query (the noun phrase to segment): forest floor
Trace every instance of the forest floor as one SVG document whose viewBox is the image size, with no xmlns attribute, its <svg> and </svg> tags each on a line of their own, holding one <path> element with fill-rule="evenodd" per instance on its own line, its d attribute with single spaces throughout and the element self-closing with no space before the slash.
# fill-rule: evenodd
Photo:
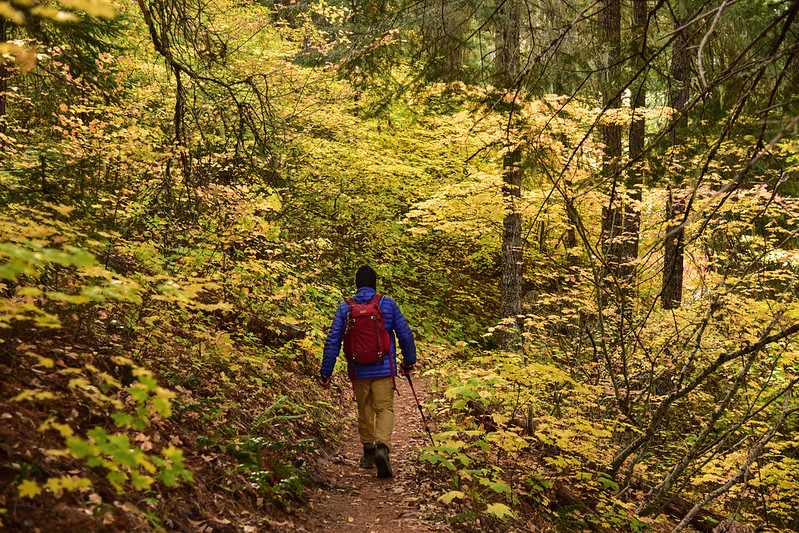
<svg viewBox="0 0 799 533">
<path fill-rule="evenodd" d="M 352 395 L 350 405 L 342 401 L 340 415 L 346 429 L 339 447 L 333 454 L 320 458 L 318 466 L 324 478 L 310 489 L 305 498 L 308 506 L 298 511 L 293 520 L 282 523 L 272 522 L 272 526 L 277 530 L 310 532 L 323 531 L 335 532 L 340 531 L 371 533 L 428 532 L 456 531 L 449 525 L 431 518 L 441 518 L 439 504 L 431 499 L 431 482 L 418 463 L 419 449 L 430 442 L 407 380 L 397 377 L 397 386 L 400 395 L 394 401 L 395 421 L 390 458 L 394 478 L 376 478 L 376 469 L 363 469 L 358 463 L 362 453 L 362 447 L 357 434 L 355 401 Z M 417 378 L 414 383 L 420 402 L 424 405 L 428 396 L 425 379 Z"/>
</svg>

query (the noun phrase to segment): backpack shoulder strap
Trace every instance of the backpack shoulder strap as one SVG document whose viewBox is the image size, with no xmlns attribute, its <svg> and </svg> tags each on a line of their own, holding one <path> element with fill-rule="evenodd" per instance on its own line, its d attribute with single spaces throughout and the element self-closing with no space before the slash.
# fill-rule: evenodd
<svg viewBox="0 0 799 533">
<path fill-rule="evenodd" d="M 351 298 L 347 298 L 346 297 L 345 302 L 351 307 L 357 303 Z"/>
<path fill-rule="evenodd" d="M 376 293 L 375 295 L 370 301 L 368 305 L 377 305 L 382 297 L 384 297 L 380 294 Z"/>
</svg>

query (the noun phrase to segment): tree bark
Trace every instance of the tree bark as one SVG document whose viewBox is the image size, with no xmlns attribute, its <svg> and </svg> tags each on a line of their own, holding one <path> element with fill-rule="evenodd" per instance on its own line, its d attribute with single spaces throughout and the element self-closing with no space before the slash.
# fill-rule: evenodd
<svg viewBox="0 0 799 533">
<path fill-rule="evenodd" d="M 676 145 L 681 136 L 681 132 L 685 127 L 685 121 L 682 114 L 690 98 L 691 68 L 691 57 L 689 48 L 691 43 L 690 27 L 685 27 L 685 21 L 679 18 L 674 23 L 676 33 L 672 45 L 672 59 L 670 67 L 670 85 L 669 89 L 670 105 L 676 112 L 673 127 L 670 134 L 672 145 Z"/>
<path fill-rule="evenodd" d="M 625 191 L 620 191 L 620 160 L 622 153 L 622 126 L 611 122 L 601 125 L 600 131 L 605 149 L 603 163 L 603 176 L 611 183 L 611 191 L 608 205 L 603 208 L 602 227 L 602 241 L 608 274 L 614 279 L 612 284 L 617 290 L 620 307 L 625 315 L 630 309 L 629 302 L 633 293 L 636 268 L 635 263 L 638 253 L 638 233 L 639 219 L 636 206 L 631 205 L 631 199 Z M 614 111 L 622 106 L 616 83 L 620 70 L 621 26 L 621 9 L 620 0 L 603 0 L 600 16 L 600 41 L 607 53 L 602 86 L 602 97 L 605 111 Z"/>
<path fill-rule="evenodd" d="M 607 62 L 604 66 L 604 73 L 602 87 L 603 104 L 606 110 L 618 109 L 620 105 L 620 96 L 613 83 L 619 72 L 619 65 L 621 38 L 620 33 L 621 26 L 620 19 L 620 0 L 603 0 L 600 21 L 600 40 L 607 51 Z M 619 161 L 622 151 L 622 145 L 621 126 L 614 124 L 604 124 L 600 127 L 603 142 L 605 146 L 605 156 L 603 162 L 603 173 L 607 177 L 616 179 Z"/>
<path fill-rule="evenodd" d="M 521 217 L 518 204 L 521 197 L 521 172 L 518 166 L 520 158 L 519 149 L 515 149 L 504 157 L 504 172 L 503 195 L 507 212 L 503 222 L 502 257 L 502 293 L 501 314 L 503 318 L 514 317 L 521 313 L 521 284 L 523 273 L 523 261 L 521 231 Z"/>
<path fill-rule="evenodd" d="M 646 71 L 642 68 L 646 63 L 647 0 L 632 0 L 632 29 L 634 52 L 636 70 L 641 70 L 639 77 L 632 86 L 631 106 L 633 110 L 633 116 L 630 127 L 628 142 L 629 156 L 632 163 L 627 173 L 626 182 L 628 197 L 623 201 L 620 225 L 622 241 L 619 245 L 617 254 L 612 255 L 619 258 L 619 276 L 624 284 L 623 295 L 623 306 L 628 312 L 634 293 L 636 274 L 636 263 L 639 252 L 640 212 L 642 173 L 641 159 L 645 148 L 645 119 L 641 112 L 646 108 Z"/>
<path fill-rule="evenodd" d="M 644 67 L 646 60 L 646 53 L 645 49 L 647 24 L 647 0 L 633 0 L 632 7 L 632 30 L 634 41 L 635 64 L 637 68 Z M 641 156 L 645 147 L 645 120 L 643 116 L 634 114 L 630 128 L 629 143 L 629 152 L 631 160 L 635 160 Z M 644 71 L 633 85 L 632 90 L 631 106 L 634 111 L 646 107 L 646 72 Z M 640 182 L 640 167 L 632 166 L 631 179 L 634 183 Z"/>
<path fill-rule="evenodd" d="M 520 6 L 517 0 L 504 0 L 499 12 L 502 18 L 499 31 L 498 40 L 500 44 L 497 50 L 497 73 L 501 86 L 509 90 L 513 89 L 516 84 L 516 77 L 518 73 L 520 61 L 519 55 L 520 51 Z"/>
<path fill-rule="evenodd" d="M 521 313 L 522 280 L 523 274 L 523 252 L 521 234 L 521 214 L 519 210 L 519 202 L 521 197 L 522 175 L 519 165 L 521 158 L 520 148 L 514 144 L 510 130 L 512 126 L 509 118 L 507 137 L 505 143 L 506 154 L 503 159 L 503 196 L 506 213 L 503 222 L 502 253 L 501 312 L 502 318 L 515 317 Z M 517 85 L 516 78 L 519 69 L 520 35 L 519 27 L 520 7 L 516 0 L 505 0 L 500 9 L 504 19 L 498 35 L 500 45 L 497 54 L 496 73 L 503 87 L 509 91 L 514 91 Z M 514 321 L 509 331 L 501 337 L 504 348 L 513 348 L 518 338 L 518 327 Z M 510 111 L 511 116 L 514 111 L 513 106 Z"/>
<path fill-rule="evenodd" d="M 675 309 L 681 306 L 684 263 L 684 228 L 678 220 L 684 216 L 685 194 L 681 187 L 681 180 L 677 178 L 673 188 L 669 187 L 669 196 L 666 208 L 666 226 L 664 244 L 664 263 L 661 296 L 661 306 L 665 309 Z M 677 147 L 684 136 L 685 121 L 683 114 L 690 97 L 691 69 L 691 57 L 689 51 L 690 41 L 690 28 L 684 27 L 684 21 L 679 18 L 674 23 L 676 28 L 683 28 L 675 34 L 672 49 L 670 103 L 676 114 L 670 134 L 672 146 Z"/>
<path fill-rule="evenodd" d="M 8 73 L 4 59 L 0 59 L 0 134 L 6 135 L 7 129 L 6 105 L 7 101 L 7 81 Z M 8 40 L 7 33 L 7 19 L 0 15 L 0 44 L 4 43 Z M 5 140 L 0 138 L 0 148 L 5 147 Z"/>
<path fill-rule="evenodd" d="M 684 266 L 684 227 L 680 224 L 679 219 L 684 213 L 684 203 L 685 199 L 681 193 L 681 189 L 677 189 L 677 195 L 674 189 L 669 188 L 666 210 L 666 218 L 668 222 L 665 230 L 664 249 L 664 263 L 661 296 L 661 306 L 665 309 L 674 309 L 679 308 L 681 304 Z"/>
<path fill-rule="evenodd" d="M 439 48 L 442 56 L 443 54 L 443 80 L 449 82 L 455 81 L 460 79 L 462 75 L 464 59 L 463 32 L 460 18 L 450 2 L 441 0 L 441 11 L 443 36 L 440 40 Z"/>
</svg>

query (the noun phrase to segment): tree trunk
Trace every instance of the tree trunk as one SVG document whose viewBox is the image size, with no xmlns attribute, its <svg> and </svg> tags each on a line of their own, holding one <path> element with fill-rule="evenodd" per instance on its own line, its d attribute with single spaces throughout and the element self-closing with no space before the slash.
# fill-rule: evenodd
<svg viewBox="0 0 799 533">
<path fill-rule="evenodd" d="M 670 84 L 669 88 L 670 104 L 677 113 L 675 117 L 675 123 L 670 133 L 672 145 L 676 145 L 681 137 L 680 133 L 685 127 L 685 121 L 681 115 L 687 104 L 690 96 L 691 68 L 691 57 L 689 48 L 691 43 L 690 32 L 690 27 L 684 27 L 685 20 L 677 19 L 674 23 L 675 28 L 680 28 L 675 35 L 672 45 L 672 59 L 670 69 Z"/>
<path fill-rule="evenodd" d="M 453 82 L 462 79 L 464 60 L 464 33 L 463 16 L 459 11 L 459 5 L 445 0 L 439 0 L 431 4 L 429 11 L 425 12 L 425 20 L 422 27 L 424 34 L 424 39 L 428 44 L 431 64 L 432 68 L 426 73 L 429 79 L 438 81 Z"/>
<path fill-rule="evenodd" d="M 7 101 L 7 82 L 8 72 L 5 64 L 5 60 L 0 59 L 0 134 L 6 135 L 7 129 L 6 104 Z M 0 43 L 4 43 L 8 40 L 7 33 L 7 21 L 5 17 L 0 16 Z M 5 147 L 5 140 L 0 138 L 0 148 Z"/>
<path fill-rule="evenodd" d="M 602 242 L 608 273 L 613 279 L 613 286 L 617 288 L 621 308 L 629 310 L 627 303 L 634 285 L 635 275 L 635 265 L 634 260 L 637 256 L 638 241 L 637 236 L 638 227 L 636 210 L 631 207 L 630 201 L 625 192 L 620 192 L 620 160 L 622 152 L 622 125 L 612 124 L 601 124 L 600 132 L 605 149 L 603 163 L 603 175 L 611 184 L 611 192 L 608 205 L 603 208 L 602 223 Z M 621 104 L 616 82 L 620 69 L 619 65 L 621 40 L 621 11 L 620 0 L 603 0 L 600 16 L 600 41 L 607 53 L 607 61 L 602 82 L 602 90 L 603 104 L 606 111 L 611 111 L 619 108 Z"/>
<path fill-rule="evenodd" d="M 460 80 L 462 74 L 464 59 L 463 32 L 460 18 L 450 2 L 442 0 L 441 5 L 441 10 L 443 35 L 440 46 L 440 52 L 443 56 L 443 80 L 449 82 Z"/>
<path fill-rule="evenodd" d="M 636 263 L 639 252 L 640 212 L 642 173 L 642 164 L 641 160 L 645 147 L 645 120 L 641 113 L 646 108 L 646 71 L 642 69 L 646 62 L 647 0 L 632 0 L 632 31 L 636 71 L 641 70 L 639 77 L 632 86 L 631 106 L 633 110 L 633 118 L 631 122 L 629 134 L 629 156 L 632 163 L 627 173 L 626 184 L 630 194 L 624 202 L 622 211 L 621 234 L 623 240 L 619 246 L 620 255 L 613 255 L 620 258 L 619 275 L 625 286 L 622 305 L 626 310 L 630 310 L 629 303 L 634 295 L 636 275 Z"/>
<path fill-rule="evenodd" d="M 496 63 L 497 67 L 497 75 L 502 87 L 511 91 L 516 85 L 516 77 L 518 73 L 520 61 L 519 55 L 520 51 L 520 6 L 517 0 L 505 0 L 500 10 L 501 16 Z"/>
<path fill-rule="evenodd" d="M 600 40 L 607 50 L 607 61 L 602 82 L 602 92 L 603 104 L 606 110 L 618 109 L 620 105 L 620 96 L 613 83 L 620 70 L 619 65 L 621 39 L 620 34 L 620 0 L 604 0 L 600 18 Z M 605 156 L 603 162 L 603 172 L 606 177 L 616 179 L 622 145 L 621 126 L 613 124 L 604 124 L 600 128 L 603 142 L 605 146 Z"/>
<path fill-rule="evenodd" d="M 514 147 L 509 130 L 504 148 L 507 150 L 503 160 L 503 196 L 506 213 L 503 222 L 502 253 L 501 314 L 502 318 L 515 317 L 521 313 L 522 278 L 523 274 L 523 252 L 521 234 L 521 214 L 519 210 L 522 175 L 519 167 L 521 152 L 518 146 Z M 498 33 L 499 48 L 497 52 L 496 73 L 505 90 L 513 92 L 516 87 L 516 77 L 519 69 L 520 37 L 519 27 L 520 7 L 516 0 L 505 0 L 500 12 L 503 16 Z M 518 327 L 514 321 L 510 326 L 510 330 L 502 336 L 502 345 L 508 349 L 513 348 L 518 340 Z M 508 128 L 512 127 L 509 119 Z M 510 114 L 515 111 L 511 107 Z"/>
<path fill-rule="evenodd" d="M 647 18 L 647 0 L 633 0 L 632 6 L 633 14 L 632 32 L 635 39 L 634 43 L 636 58 L 635 64 L 638 70 L 645 65 L 646 58 L 645 49 L 645 37 Z M 631 160 L 635 160 L 641 156 L 645 147 L 645 118 L 634 114 L 630 129 L 629 142 L 629 152 Z M 631 107 L 635 110 L 646 108 L 646 71 L 640 73 L 640 79 L 633 84 L 632 89 Z M 633 183 L 640 183 L 640 165 L 633 165 L 631 175 Z"/>
<path fill-rule="evenodd" d="M 685 199 L 678 188 L 676 198 L 674 189 L 670 188 L 666 208 L 666 218 L 668 222 L 665 229 L 664 252 L 664 265 L 662 282 L 661 301 L 662 309 L 675 309 L 681 306 L 684 262 L 684 227 L 679 223 L 679 219 L 684 213 L 684 203 Z"/>
<path fill-rule="evenodd" d="M 681 306 L 684 262 L 684 229 L 679 219 L 685 215 L 684 206 L 686 193 L 682 191 L 679 178 L 677 178 L 674 189 L 670 188 L 666 209 L 666 226 L 664 244 L 664 261 L 661 296 L 661 306 L 665 309 L 675 309 Z M 677 113 L 670 135 L 672 146 L 676 147 L 680 144 L 686 122 L 682 114 L 688 102 L 690 94 L 691 57 L 689 52 L 690 40 L 690 28 L 684 28 L 676 33 L 673 43 L 673 53 L 671 65 L 671 75 L 670 100 L 671 106 Z M 678 18 L 675 22 L 676 29 L 684 26 L 683 21 Z"/>
<path fill-rule="evenodd" d="M 603 207 L 602 231 L 605 255 L 609 272 L 618 288 L 619 303 L 624 316 L 628 316 L 631 307 L 630 303 L 634 293 L 637 267 L 636 262 L 638 251 L 640 219 L 640 214 L 636 205 L 640 200 L 640 191 L 636 191 L 626 197 L 618 197 L 609 207 Z"/>
<path fill-rule="evenodd" d="M 523 273 L 523 265 L 521 231 L 521 217 L 518 204 L 521 197 L 521 172 L 518 166 L 520 154 L 517 148 L 504 157 L 504 172 L 503 195 L 507 212 L 503 222 L 502 257 L 502 293 L 501 314 L 503 318 L 514 317 L 521 313 L 521 284 Z"/>
</svg>

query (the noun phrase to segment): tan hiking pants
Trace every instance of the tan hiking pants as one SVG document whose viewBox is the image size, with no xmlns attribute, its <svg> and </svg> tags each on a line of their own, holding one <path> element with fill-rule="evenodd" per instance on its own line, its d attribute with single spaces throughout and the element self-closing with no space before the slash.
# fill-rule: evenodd
<svg viewBox="0 0 799 533">
<path fill-rule="evenodd" d="M 353 388 L 356 396 L 358 408 L 358 427 L 360 438 L 362 444 L 385 444 L 390 450 L 394 419 L 393 401 L 394 394 L 392 377 L 383 377 L 379 378 L 352 379 Z"/>
</svg>

